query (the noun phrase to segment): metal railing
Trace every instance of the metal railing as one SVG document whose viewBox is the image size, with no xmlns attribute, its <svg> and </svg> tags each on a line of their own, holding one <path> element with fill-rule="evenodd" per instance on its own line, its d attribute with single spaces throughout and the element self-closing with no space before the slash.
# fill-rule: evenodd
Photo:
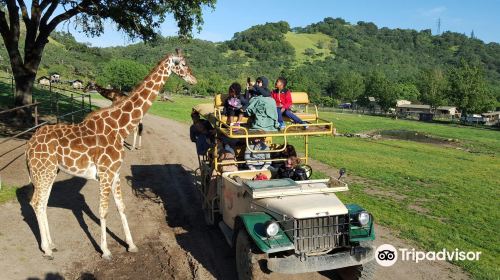
<svg viewBox="0 0 500 280">
<path fill-rule="evenodd" d="M 49 85 L 44 85 L 35 83 L 33 87 L 33 96 L 40 95 L 36 91 L 44 90 L 48 92 L 48 114 L 55 114 L 57 123 L 64 120 L 69 117 L 71 117 L 71 122 L 75 123 L 75 116 L 79 113 L 82 120 L 86 113 L 92 111 L 92 99 L 90 94 L 68 89 L 54 85 L 56 83 L 49 82 Z M 10 82 L 12 95 L 15 99 L 15 82 L 13 76 L 5 77 L 7 76 L 0 76 L 0 79 L 7 80 Z M 69 113 L 61 114 L 61 103 L 69 104 Z M 34 110 L 39 110 L 36 106 Z M 38 102 L 42 105 L 43 106 L 42 102 Z M 19 109 L 18 107 L 13 110 Z"/>
</svg>

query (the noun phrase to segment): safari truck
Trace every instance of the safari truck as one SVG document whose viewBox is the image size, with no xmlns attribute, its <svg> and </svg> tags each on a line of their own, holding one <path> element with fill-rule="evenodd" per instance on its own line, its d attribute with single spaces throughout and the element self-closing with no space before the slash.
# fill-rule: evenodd
<svg viewBox="0 0 500 280">
<path fill-rule="evenodd" d="M 229 160 L 219 157 L 222 144 L 216 144 L 204 155 L 199 156 L 200 167 L 197 171 L 198 180 L 197 185 L 201 194 L 206 221 L 210 225 L 216 225 L 220 228 L 228 243 L 235 251 L 236 267 L 239 279 L 265 279 L 273 273 L 294 274 L 308 272 L 333 270 L 354 279 L 371 279 L 374 268 L 374 249 L 372 242 L 375 238 L 373 216 L 361 206 L 356 204 L 344 204 L 335 193 L 348 191 L 348 186 L 341 177 L 335 178 L 311 179 L 313 170 L 308 166 L 309 137 L 316 136 L 332 137 L 334 127 L 332 123 L 320 118 L 316 107 L 310 104 L 307 93 L 297 92 L 291 94 L 296 114 L 309 123 L 305 124 L 292 124 L 288 122 L 284 130 L 274 132 L 252 131 L 246 118 L 240 126 L 228 125 L 222 112 L 224 95 L 217 95 L 213 104 L 201 104 L 192 109 L 215 127 L 215 138 L 229 140 L 234 146 L 235 157 Z M 295 181 L 288 178 L 278 178 L 269 170 L 245 170 L 245 165 L 251 163 L 243 158 L 243 150 L 256 138 L 264 139 L 271 149 L 263 151 L 275 155 L 271 159 L 262 161 L 283 162 L 288 159 L 279 157 L 294 138 L 294 143 L 303 143 L 302 167 L 306 172 L 307 176 L 306 180 Z M 269 178 L 268 180 L 254 180 L 257 175 Z M 227 171 L 227 166 L 237 166 L 238 170 Z"/>
</svg>

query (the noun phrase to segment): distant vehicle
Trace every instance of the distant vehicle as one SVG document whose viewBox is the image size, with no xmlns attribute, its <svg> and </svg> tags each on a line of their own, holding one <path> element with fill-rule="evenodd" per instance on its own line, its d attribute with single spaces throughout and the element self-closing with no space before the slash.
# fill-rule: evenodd
<svg viewBox="0 0 500 280">
<path fill-rule="evenodd" d="M 461 122 L 471 124 L 485 124 L 485 121 L 482 115 L 478 114 L 469 114 L 471 115 L 463 116 L 460 119 Z"/>
<path fill-rule="evenodd" d="M 338 107 L 342 109 L 350 109 L 352 108 L 352 104 L 350 103 L 343 103 L 338 106 Z"/>
</svg>

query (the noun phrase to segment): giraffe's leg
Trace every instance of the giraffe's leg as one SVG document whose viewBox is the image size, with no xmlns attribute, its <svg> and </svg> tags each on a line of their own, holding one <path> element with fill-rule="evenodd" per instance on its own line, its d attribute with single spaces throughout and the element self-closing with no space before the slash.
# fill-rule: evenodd
<svg viewBox="0 0 500 280">
<path fill-rule="evenodd" d="M 141 121 L 138 126 L 137 131 L 138 129 L 138 134 L 139 138 L 138 143 L 138 148 L 136 149 L 141 149 L 142 145 L 142 139 L 143 125 L 142 121 Z"/>
<path fill-rule="evenodd" d="M 112 189 L 115 202 L 120 215 L 127 244 L 128 244 L 128 251 L 131 252 L 138 252 L 138 250 L 136 246 L 133 241 L 128 224 L 125 212 L 125 205 L 123 201 L 121 190 L 119 175 L 116 175 L 115 179 L 113 183 L 113 187 Z"/>
<path fill-rule="evenodd" d="M 136 127 L 135 129 L 134 127 L 133 137 L 133 141 L 132 150 L 135 150 L 136 148 L 136 141 L 138 134 L 138 127 Z"/>
<path fill-rule="evenodd" d="M 53 259 L 52 252 L 51 243 L 52 243 L 49 230 L 48 231 L 47 209 L 47 205 L 52 185 L 57 174 L 56 171 L 50 173 L 50 171 L 44 174 L 38 174 L 32 177 L 37 178 L 43 178 L 43 180 L 36 179 L 33 181 L 34 191 L 32 198 L 30 203 L 34 210 L 37 220 L 39 227 L 41 242 L 41 248 L 44 253 L 44 257 L 48 259 Z"/>
<path fill-rule="evenodd" d="M 111 185 L 108 181 L 107 176 L 104 178 L 100 176 L 101 180 L 100 193 L 100 201 L 99 212 L 100 216 L 101 234 L 101 243 L 100 247 L 103 253 L 102 258 L 110 260 L 112 256 L 110 251 L 107 246 L 106 233 L 107 235 L 106 228 L 106 219 L 108 212 L 109 198 L 109 194 L 111 190 Z"/>
<path fill-rule="evenodd" d="M 54 252 L 58 250 L 57 249 L 51 238 L 47 216 L 47 206 L 49 198 L 49 196 L 46 197 L 48 198 L 44 201 L 43 202 L 43 209 L 44 209 L 42 217 L 41 217 L 43 221 L 45 229 L 46 236 L 49 248 Z M 48 189 L 48 194 L 50 194 L 52 186 L 52 184 L 49 190 Z"/>
</svg>

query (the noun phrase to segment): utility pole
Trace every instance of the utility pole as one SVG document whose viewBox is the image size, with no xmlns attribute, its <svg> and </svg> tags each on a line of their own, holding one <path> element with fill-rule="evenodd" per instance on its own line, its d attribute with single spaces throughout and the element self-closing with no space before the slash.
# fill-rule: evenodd
<svg viewBox="0 0 500 280">
<path fill-rule="evenodd" d="M 441 18 L 438 18 L 437 27 L 437 35 L 440 35 L 441 33 Z"/>
</svg>

